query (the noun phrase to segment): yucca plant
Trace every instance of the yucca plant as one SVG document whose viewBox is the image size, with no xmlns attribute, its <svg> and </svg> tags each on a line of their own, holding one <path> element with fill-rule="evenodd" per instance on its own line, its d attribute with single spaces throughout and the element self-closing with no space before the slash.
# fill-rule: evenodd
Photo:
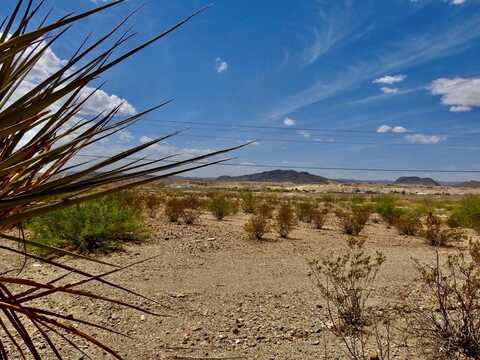
<svg viewBox="0 0 480 360">
<path fill-rule="evenodd" d="M 74 324 L 115 332 L 100 325 L 59 312 L 38 307 L 35 301 L 57 293 L 87 297 L 122 305 L 147 313 L 151 312 L 119 300 L 103 297 L 78 286 L 92 282 L 99 282 L 144 298 L 142 295 L 106 280 L 106 276 L 131 266 L 120 267 L 97 260 L 84 258 L 114 267 L 111 271 L 94 275 L 55 260 L 46 260 L 24 249 L 47 246 L 12 234 L 9 230 L 34 217 L 75 204 L 180 173 L 214 164 L 222 160 L 198 163 L 194 162 L 235 149 L 231 148 L 176 162 L 163 162 L 165 158 L 147 162 L 130 157 L 175 134 L 150 141 L 94 163 L 78 164 L 76 156 L 84 149 L 136 123 L 142 116 L 166 105 L 168 101 L 126 118 L 119 118 L 121 105 L 109 110 L 100 109 L 96 116 L 87 119 L 82 113 L 85 103 L 101 88 L 86 87 L 106 71 L 172 32 L 198 14 L 201 10 L 145 42 L 122 52 L 121 48 L 134 34 L 121 30 L 131 13 L 109 32 L 93 41 L 88 36 L 69 59 L 34 86 L 25 90 L 24 82 L 51 46 L 61 39 L 70 26 L 94 14 L 105 11 L 125 1 L 117 0 L 80 14 L 69 14 L 56 20 L 38 19 L 43 1 L 19 0 L 0 26 L 0 235 L 5 241 L 0 244 L 5 256 L 14 254 L 44 262 L 65 271 L 60 277 L 47 282 L 28 280 L 11 270 L 2 270 L 0 277 L 0 358 L 53 358 L 62 359 L 56 339 L 60 338 L 81 352 L 76 343 L 78 339 L 84 339 L 119 359 L 119 354 Z M 41 336 L 48 349 L 40 352 L 32 334 Z M 66 283 L 69 274 L 78 274 L 82 279 Z M 61 249 L 49 248 L 49 251 L 81 257 Z"/>
</svg>

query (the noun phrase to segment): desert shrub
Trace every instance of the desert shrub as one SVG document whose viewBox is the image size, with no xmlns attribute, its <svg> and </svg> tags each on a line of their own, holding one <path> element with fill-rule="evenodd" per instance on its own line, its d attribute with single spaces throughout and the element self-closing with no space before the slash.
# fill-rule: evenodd
<svg viewBox="0 0 480 360">
<path fill-rule="evenodd" d="M 310 223 L 311 221 L 311 216 L 313 211 L 316 207 L 314 203 L 310 201 L 301 201 L 297 203 L 296 204 L 296 214 L 298 219 L 303 222 Z"/>
<path fill-rule="evenodd" d="M 196 224 L 198 220 L 200 215 L 200 211 L 198 209 L 192 208 L 188 208 L 184 209 L 182 214 L 181 217 L 187 225 L 192 225 Z"/>
<path fill-rule="evenodd" d="M 248 214 L 252 214 L 255 213 L 256 208 L 257 204 L 257 199 L 255 195 L 252 191 L 244 191 L 240 193 L 241 205 L 241 207 L 244 213 Z"/>
<path fill-rule="evenodd" d="M 398 231 L 400 235 L 407 235 L 414 236 L 418 234 L 422 227 L 422 217 L 420 212 L 415 209 L 407 209 L 400 212 L 394 224 Z"/>
<path fill-rule="evenodd" d="M 178 222 L 182 216 L 184 212 L 185 208 L 185 204 L 182 200 L 181 198 L 175 197 L 170 197 L 165 204 L 165 206 L 164 211 L 165 215 L 170 222 Z"/>
<path fill-rule="evenodd" d="M 448 256 L 446 263 L 442 266 L 437 252 L 437 261 L 433 266 L 417 263 L 417 268 L 422 289 L 419 293 L 421 297 L 411 304 L 411 314 L 408 320 L 408 330 L 414 338 L 419 350 L 428 359 L 480 359 L 480 268 L 473 262 L 467 260 L 463 253 L 456 254 Z"/>
<path fill-rule="evenodd" d="M 255 213 L 264 217 L 268 219 L 272 219 L 274 214 L 275 206 L 271 203 L 269 201 L 265 200 L 258 206 L 255 212 Z"/>
<path fill-rule="evenodd" d="M 478 265 L 480 265 L 480 242 L 478 241 L 470 241 L 469 246 L 469 252 L 473 262 Z"/>
<path fill-rule="evenodd" d="M 426 218 L 425 224 L 425 228 L 423 232 L 423 235 L 430 245 L 435 246 L 447 246 L 451 243 L 462 239 L 463 235 L 462 231 L 458 229 L 445 228 L 440 218 L 432 213 L 429 213 Z"/>
<path fill-rule="evenodd" d="M 335 196 L 331 194 L 325 194 L 320 197 L 320 201 L 329 204 L 334 204 L 337 200 Z"/>
<path fill-rule="evenodd" d="M 317 208 L 312 211 L 311 217 L 311 221 L 314 227 L 314 228 L 319 230 L 322 229 L 326 221 L 329 212 L 329 208 L 319 209 Z"/>
<path fill-rule="evenodd" d="M 463 227 L 472 228 L 476 230 L 476 231 L 480 231 L 480 196 L 476 195 L 467 196 L 461 200 L 459 205 L 455 208 L 449 218 L 448 223 L 451 227 Z"/>
<path fill-rule="evenodd" d="M 28 224 L 28 228 L 31 232 L 33 240 L 47 245 L 72 248 L 81 252 L 89 252 L 100 251 L 105 252 L 118 249 L 122 241 L 140 240 L 146 234 L 142 221 L 142 212 L 129 204 L 121 194 L 85 202 L 32 219 Z"/>
<path fill-rule="evenodd" d="M 280 207 L 275 217 L 275 228 L 279 235 L 283 238 L 287 238 L 290 233 L 295 227 L 297 224 L 297 220 L 293 209 L 290 203 L 283 203 Z"/>
<path fill-rule="evenodd" d="M 181 200 L 185 209 L 195 209 L 193 210 L 199 209 L 202 205 L 202 203 L 198 196 L 195 194 L 190 194 L 183 197 L 182 196 L 182 200 Z"/>
<path fill-rule="evenodd" d="M 351 208 L 351 210 L 337 210 L 336 213 L 337 217 L 339 217 L 343 232 L 346 234 L 355 236 L 359 235 L 364 228 L 369 219 L 372 211 L 370 207 L 364 206 L 356 206 Z"/>
<path fill-rule="evenodd" d="M 210 212 L 215 216 L 215 218 L 219 220 L 223 220 L 227 216 L 235 214 L 238 210 L 238 203 L 233 202 L 232 200 L 228 199 L 226 195 L 222 193 L 216 194 L 211 197 L 209 205 Z"/>
<path fill-rule="evenodd" d="M 143 203 L 147 212 L 151 218 L 156 217 L 157 214 L 162 202 L 160 197 L 154 194 L 145 194 L 143 197 Z"/>
<path fill-rule="evenodd" d="M 383 195 L 385 196 L 380 196 L 375 199 L 376 204 L 375 206 L 375 210 L 384 220 L 388 225 L 393 226 L 400 215 L 400 211 L 397 206 L 397 200 L 394 196 Z"/>
<path fill-rule="evenodd" d="M 269 231 L 270 225 L 269 219 L 261 215 L 251 215 L 249 219 L 245 224 L 244 228 L 248 235 L 250 239 L 255 240 L 261 240 L 265 234 Z"/>
<path fill-rule="evenodd" d="M 326 302 L 333 331 L 339 335 L 351 335 L 358 334 L 369 323 L 370 310 L 369 301 L 378 272 L 385 260 L 384 254 L 378 252 L 373 256 L 366 253 L 364 249 L 365 239 L 351 238 L 347 242 L 347 249 L 340 255 L 332 253 L 320 260 L 314 260 L 310 262 L 310 266 L 314 283 L 322 297 Z"/>
</svg>

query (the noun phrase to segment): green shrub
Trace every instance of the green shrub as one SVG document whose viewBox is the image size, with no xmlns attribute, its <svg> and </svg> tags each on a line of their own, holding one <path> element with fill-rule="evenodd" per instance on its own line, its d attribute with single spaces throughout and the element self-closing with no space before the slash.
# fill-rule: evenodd
<svg viewBox="0 0 480 360">
<path fill-rule="evenodd" d="M 463 227 L 472 228 L 476 230 L 476 231 L 480 231 L 480 196 L 476 195 L 470 195 L 463 198 L 458 206 L 452 213 L 447 223 L 452 227 Z"/>
<path fill-rule="evenodd" d="M 350 235 L 354 236 L 358 236 L 365 226 L 369 219 L 372 211 L 370 207 L 366 206 L 353 206 L 350 211 L 341 210 L 337 210 L 336 215 L 340 218 L 342 228 L 344 233 Z"/>
<path fill-rule="evenodd" d="M 397 199 L 392 196 L 384 195 L 386 196 L 380 196 L 375 199 L 376 204 L 375 209 L 376 212 L 381 215 L 382 218 L 386 221 L 388 225 L 393 226 L 399 216 L 401 211 L 397 208 Z"/>
<path fill-rule="evenodd" d="M 238 210 L 238 205 L 231 200 L 227 198 L 226 194 L 219 193 L 221 194 L 215 194 L 210 200 L 209 208 L 212 213 L 215 217 L 215 218 L 219 220 L 223 220 L 227 216 L 235 214 Z"/>
<path fill-rule="evenodd" d="M 425 229 L 423 232 L 423 235 L 428 241 L 430 245 L 435 246 L 448 246 L 451 242 L 460 241 L 464 236 L 462 232 L 457 229 L 445 228 L 440 218 L 432 213 L 428 213 L 426 220 Z"/>
<path fill-rule="evenodd" d="M 287 238 L 290 233 L 295 227 L 297 224 L 297 220 L 295 216 L 295 213 L 292 207 L 289 203 L 283 203 L 280 207 L 275 217 L 275 228 L 279 235 L 283 238 Z"/>
<path fill-rule="evenodd" d="M 144 237 L 145 231 L 143 224 L 142 211 L 130 205 L 123 194 L 118 194 L 95 200 L 88 201 L 62 210 L 57 211 L 35 218 L 26 225 L 34 240 L 52 246 L 72 248 L 81 252 L 87 252 L 100 251 L 105 252 L 118 249 L 122 241 L 131 241 L 138 240 Z"/>
</svg>

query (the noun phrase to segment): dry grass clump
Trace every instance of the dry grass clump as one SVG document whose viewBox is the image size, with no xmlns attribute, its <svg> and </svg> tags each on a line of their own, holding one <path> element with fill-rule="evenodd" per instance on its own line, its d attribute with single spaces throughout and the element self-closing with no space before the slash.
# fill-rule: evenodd
<svg viewBox="0 0 480 360">
<path fill-rule="evenodd" d="M 169 198 L 165 204 L 164 212 L 166 216 L 170 222 L 179 222 L 182 218 L 186 225 L 192 225 L 196 223 L 200 215 L 200 209 L 201 203 L 196 195 L 191 194 L 186 196 L 180 197 L 173 197 Z"/>
<path fill-rule="evenodd" d="M 321 230 L 323 227 L 327 219 L 329 212 L 329 208 L 325 208 L 321 209 L 317 208 L 312 211 L 311 218 L 311 222 L 315 229 Z"/>
<path fill-rule="evenodd" d="M 244 228 L 248 235 L 250 239 L 255 240 L 262 240 L 264 236 L 270 229 L 270 223 L 269 219 L 262 215 L 251 215 L 249 219 L 244 226 Z"/>
<path fill-rule="evenodd" d="M 182 217 L 186 225 L 193 225 L 197 223 L 200 216 L 200 212 L 198 209 L 194 208 L 185 208 L 183 212 Z"/>
<path fill-rule="evenodd" d="M 278 210 L 275 219 L 275 228 L 279 235 L 283 238 L 287 238 L 291 232 L 297 224 L 297 219 L 293 208 L 290 203 L 283 203 Z"/>
<path fill-rule="evenodd" d="M 369 219 L 372 212 L 371 208 L 367 206 L 353 206 L 349 211 L 347 210 L 338 209 L 336 212 L 337 217 L 340 219 L 341 226 L 344 233 L 348 235 L 357 236 L 359 235 L 366 225 Z"/>
<path fill-rule="evenodd" d="M 181 198 L 176 197 L 172 197 L 167 200 L 165 204 L 164 211 L 165 215 L 170 222 L 179 222 L 179 221 L 182 216 L 185 209 L 185 205 Z"/>
<path fill-rule="evenodd" d="M 449 255 L 444 266 L 441 265 L 438 253 L 437 260 L 433 266 L 416 263 L 422 287 L 420 293 L 422 306 L 418 306 L 418 302 L 411 304 L 411 315 L 409 316 L 407 329 L 413 337 L 419 351 L 428 359 L 480 359 L 480 269 L 476 263 L 468 260 L 463 253 Z"/>
<path fill-rule="evenodd" d="M 350 238 L 347 243 L 347 249 L 341 254 L 330 254 L 322 259 L 310 261 L 313 281 L 321 296 L 326 302 L 326 314 L 328 321 L 325 325 L 334 335 L 341 338 L 346 347 L 348 358 L 358 360 L 368 360 L 366 345 L 370 334 L 366 331 L 367 326 L 376 325 L 369 302 L 373 291 L 376 278 L 385 258 L 383 254 L 378 252 L 374 255 L 367 254 L 364 249 L 365 240 Z M 380 360 L 388 358 L 383 355 L 384 351 L 379 351 L 377 355 Z M 379 345 L 379 349 L 386 349 Z"/>
</svg>

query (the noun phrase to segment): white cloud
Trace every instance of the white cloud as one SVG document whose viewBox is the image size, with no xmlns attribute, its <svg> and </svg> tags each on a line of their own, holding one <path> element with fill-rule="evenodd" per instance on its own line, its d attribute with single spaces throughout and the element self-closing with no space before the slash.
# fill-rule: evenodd
<svg viewBox="0 0 480 360">
<path fill-rule="evenodd" d="M 67 64 L 67 60 L 61 59 L 55 54 L 51 48 L 47 48 L 42 56 L 25 78 L 20 84 L 10 101 L 14 101 L 33 89 L 41 82 Z M 102 90 L 97 90 L 82 107 L 80 115 L 95 115 L 103 111 L 107 111 L 111 110 L 117 106 L 121 105 L 118 115 L 127 116 L 136 114 L 136 109 L 127 101 L 115 95 L 111 95 Z M 95 89 L 87 86 L 80 91 L 79 100 L 86 99 Z M 63 99 L 62 99 L 52 106 L 53 110 L 58 109 Z M 39 48 L 47 44 L 44 41 Z M 68 75 L 72 71 L 65 73 Z"/>
<path fill-rule="evenodd" d="M 228 71 L 229 67 L 228 63 L 220 58 L 221 57 L 217 57 L 215 61 L 215 66 L 217 73 L 223 73 L 227 71 Z"/>
<path fill-rule="evenodd" d="M 382 87 L 381 86 L 381 91 L 386 94 L 397 94 L 399 90 L 398 88 Z"/>
<path fill-rule="evenodd" d="M 292 126 L 296 125 L 296 120 L 289 117 L 288 117 L 284 119 L 283 124 L 286 126 Z"/>
<path fill-rule="evenodd" d="M 450 112 L 463 112 L 472 110 L 475 107 L 480 107 L 480 78 L 475 78 L 467 79 L 458 77 L 453 79 L 443 78 L 435 80 L 430 86 L 430 90 L 433 95 L 440 95 L 441 97 L 442 104 L 449 106 Z"/>
<path fill-rule="evenodd" d="M 376 132 L 379 133 L 388 133 L 390 132 L 400 134 L 409 132 L 409 130 L 404 127 L 400 126 L 394 126 L 394 127 L 387 125 L 381 125 L 377 130 Z"/>
<path fill-rule="evenodd" d="M 117 133 L 117 134 L 118 139 L 122 142 L 123 142 L 127 143 L 132 141 L 134 137 L 130 131 L 124 130 L 122 130 Z"/>
<path fill-rule="evenodd" d="M 392 84 L 401 82 L 405 80 L 406 79 L 406 75 L 397 75 L 389 76 L 391 75 L 387 75 L 373 80 L 373 83 L 380 84 L 386 84 L 390 85 Z"/>
<path fill-rule="evenodd" d="M 467 1 L 465 0 L 452 0 L 451 4 L 454 5 L 461 5 L 465 3 Z"/>
<path fill-rule="evenodd" d="M 409 143 L 414 144 L 425 144 L 423 145 L 432 144 L 437 144 L 445 140 L 447 138 L 444 136 L 434 135 L 416 134 L 412 134 L 410 135 L 406 135 L 405 138 Z"/>
</svg>

